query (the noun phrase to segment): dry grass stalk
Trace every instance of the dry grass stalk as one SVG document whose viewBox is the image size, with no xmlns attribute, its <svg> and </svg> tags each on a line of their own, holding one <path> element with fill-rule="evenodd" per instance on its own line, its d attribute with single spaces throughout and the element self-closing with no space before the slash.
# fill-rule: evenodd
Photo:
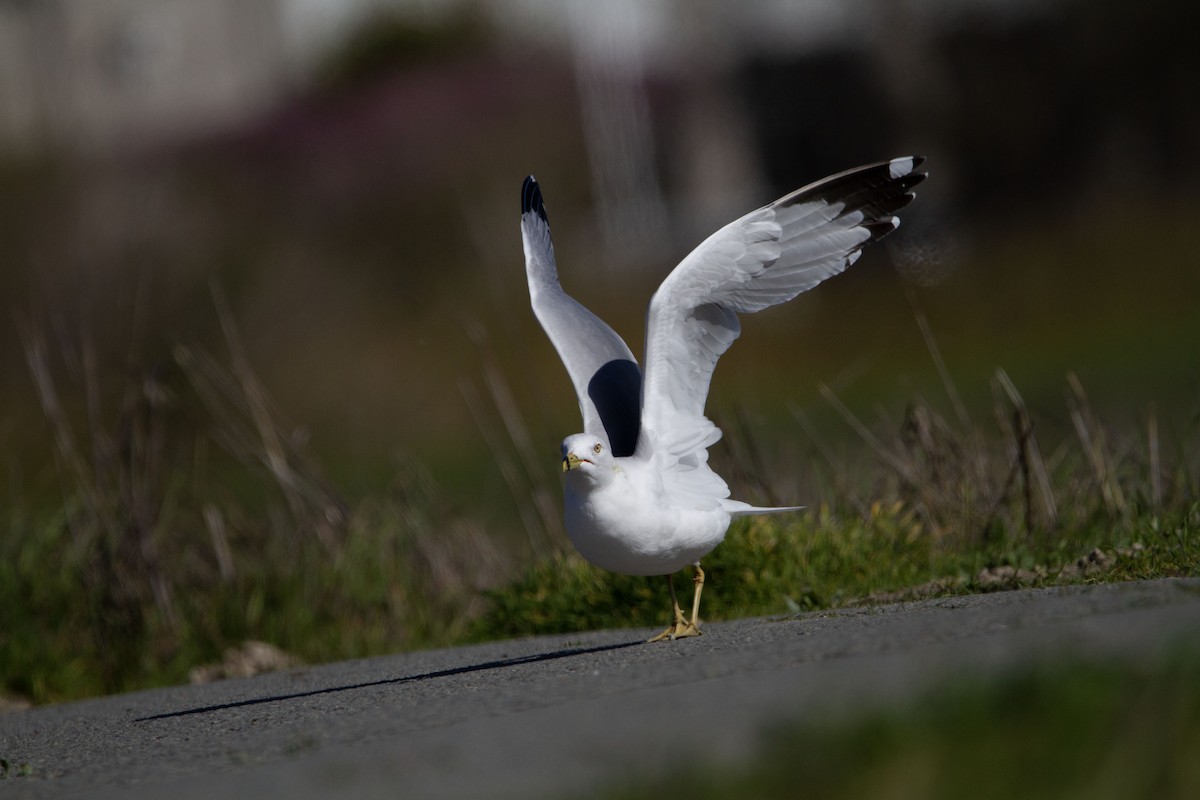
<svg viewBox="0 0 1200 800">
<path fill-rule="evenodd" d="M 481 356 L 484 381 L 495 409 L 522 464 L 529 496 L 539 515 L 543 542 L 538 552 L 555 550 L 553 543 L 561 540 L 565 536 L 555 498 L 558 493 L 556 484 L 552 492 L 544 477 L 543 460 L 534 446 L 518 404 L 491 348 L 486 329 L 481 323 L 467 325 L 468 334 Z"/>
<path fill-rule="evenodd" d="M 843 498 L 863 516 L 868 515 L 870 504 L 864 500 L 850 479 L 850 470 L 835 457 L 832 450 L 824 440 L 807 414 L 796 403 L 790 403 L 789 408 L 790 412 L 797 421 L 827 466 L 833 479 L 835 496 Z"/>
<path fill-rule="evenodd" d="M 1162 484 L 1162 470 L 1160 456 L 1158 422 L 1155 407 L 1151 406 L 1148 413 L 1147 426 L 1147 444 L 1150 475 L 1150 498 L 1152 510 L 1157 513 L 1161 508 L 1163 491 Z"/>
<path fill-rule="evenodd" d="M 1058 524 L 1058 510 L 1046 464 L 1033 429 L 1033 425 L 1023 398 L 1003 368 L 996 368 L 995 379 L 1013 407 L 1013 429 L 1018 441 L 1018 462 L 1023 472 L 1026 491 L 1026 530 L 1031 531 L 1033 527 L 1032 497 L 1030 472 L 1037 485 L 1047 525 L 1052 528 Z"/>
<path fill-rule="evenodd" d="M 777 471 L 768 468 L 757 439 L 753 433 L 748 414 L 744 405 L 738 402 L 733 409 L 732 418 L 714 418 L 714 422 L 724 431 L 727 450 L 730 455 L 733 469 L 730 478 L 760 496 L 767 506 L 780 506 L 785 504 L 776 488 L 765 479 Z"/>
<path fill-rule="evenodd" d="M 1125 499 L 1110 460 L 1104 430 L 1095 417 L 1086 393 L 1076 374 L 1072 371 L 1066 376 L 1070 391 L 1067 398 L 1072 422 L 1085 454 L 1092 468 L 1096 482 L 1109 512 L 1123 517 L 1127 510 Z"/>
<path fill-rule="evenodd" d="M 910 484 L 915 485 L 919 482 L 919 475 L 911 465 L 891 452 L 871 431 L 865 424 L 861 422 L 837 396 L 829 386 L 823 382 L 818 384 L 818 391 L 822 396 L 842 417 L 878 457 Z"/>
<path fill-rule="evenodd" d="M 973 428 L 965 406 L 943 358 L 939 347 L 926 318 L 917 305 L 914 293 L 910 289 L 906 294 L 916 322 L 927 350 L 933 362 L 963 431 L 968 431 Z"/>
<path fill-rule="evenodd" d="M 224 520 L 219 508 L 214 503 L 206 503 L 203 508 L 202 515 L 209 533 L 221 580 L 227 583 L 231 582 L 235 577 L 235 568 L 231 550 L 226 532 Z"/>
<path fill-rule="evenodd" d="M 969 451 L 972 455 L 970 465 L 974 472 L 974 483 L 984 494 L 984 501 L 994 506 L 1000 501 L 991 490 L 991 482 L 988 478 L 987 450 L 982 439 L 982 433 L 978 427 L 973 425 L 964 403 L 942 355 L 931 327 L 918 305 L 915 294 L 910 288 L 906 295 L 927 351 L 934 364 L 947 396 L 958 420 L 961 434 L 971 438 Z"/>
<path fill-rule="evenodd" d="M 964 480 L 963 454 L 950 428 L 941 417 L 934 414 L 923 403 L 910 406 L 899 429 L 887 424 L 892 445 L 888 446 L 848 409 L 827 385 L 821 383 L 818 388 L 821 394 L 870 448 L 877 457 L 895 473 L 902 498 L 914 509 L 934 536 L 939 538 L 951 530 L 973 525 L 969 520 L 970 483 Z"/>
<path fill-rule="evenodd" d="M 245 408 L 253 422 L 263 460 L 270 470 L 285 497 L 294 517 L 308 522 L 322 543 L 332 552 L 339 544 L 340 528 L 344 526 L 346 510 L 343 504 L 316 474 L 315 463 L 296 452 L 300 465 L 294 466 L 288 455 L 297 451 L 295 447 L 285 447 L 286 438 L 279 432 L 279 415 L 275 412 L 265 389 L 251 367 L 227 301 L 219 287 L 214 283 L 211 290 L 218 318 L 231 359 L 231 369 L 240 386 Z M 315 506 L 316 514 L 309 511 Z"/>
<path fill-rule="evenodd" d="M 144 290 L 138 294 L 123 379 L 115 409 L 106 402 L 95 342 L 85 316 L 76 331 L 59 315 L 39 324 L 26 317 L 17 320 L 22 343 L 41 407 L 55 444 L 54 455 L 63 491 L 67 522 L 75 552 L 84 565 L 82 590 L 96 603 L 94 632 L 98 649 L 111 652 L 111 640 L 128 641 L 130 631 L 143 630 L 148 623 L 143 606 L 153 604 L 163 625 L 172 630 L 179 624 L 171 587 L 163 568 L 158 541 L 164 534 L 161 516 L 172 490 L 166 479 L 170 454 L 166 425 L 166 411 L 172 398 L 152 372 L 139 368 L 140 309 L 146 302 Z M 65 407 L 55 375 L 59 368 L 82 385 L 84 423 L 79 428 Z M 110 669 L 116 670 L 123 653 L 110 652 Z M 57 336 L 54 353 L 45 331 L 49 329 Z"/>
<path fill-rule="evenodd" d="M 33 379 L 43 414 L 48 424 L 55 444 L 54 454 L 59 473 L 69 484 L 69 488 L 85 499 L 89 506 L 95 508 L 100 505 L 99 499 L 94 496 L 95 487 L 92 478 L 92 472 L 76 445 L 74 431 L 68 422 L 58 392 L 50 364 L 46 338 L 29 320 L 18 318 L 18 327 L 28 366 Z M 74 542 L 77 547 L 86 545 L 84 531 L 73 524 L 73 517 L 67 516 Z"/>
<path fill-rule="evenodd" d="M 880 412 L 881 437 L 855 416 L 827 385 L 819 384 L 819 391 L 878 458 L 892 470 L 899 483 L 900 498 L 911 505 L 936 537 L 950 531 L 980 531 L 985 539 L 1008 517 L 1030 534 L 1038 528 L 1055 528 L 1059 522 L 1059 511 L 1047 463 L 1035 434 L 1033 422 L 1022 396 L 1002 368 L 995 372 L 997 426 L 1009 443 L 1007 455 L 997 458 L 998 452 L 986 443 L 983 430 L 973 425 L 926 320 L 914 304 L 914 314 L 928 350 L 936 366 L 959 424 L 958 430 L 922 401 L 909 406 L 899 430 L 895 429 L 886 413 Z M 1107 457 L 1103 439 L 1078 380 L 1071 377 L 1074 394 L 1073 417 L 1110 511 L 1123 509 L 1125 503 Z"/>
<path fill-rule="evenodd" d="M 514 502 L 529 544 L 535 553 L 540 557 L 546 554 L 547 535 L 538 518 L 525 499 L 531 495 L 532 489 L 527 479 L 518 468 L 505 443 L 497 433 L 496 428 L 487 417 L 481 396 L 472 382 L 464 378 L 459 381 L 460 392 L 485 443 L 491 457 L 495 462 Z"/>
<path fill-rule="evenodd" d="M 219 320 L 231 359 L 231 365 L 228 369 L 206 352 L 181 345 L 175 348 L 175 360 L 214 421 L 214 437 L 225 450 L 244 463 L 266 467 L 287 504 L 293 524 L 288 526 L 297 537 L 311 532 L 328 552 L 337 552 L 342 545 L 348 516 L 346 504 L 325 481 L 318 466 L 297 437 L 285 435 L 281 416 L 251 366 L 227 303 L 215 284 L 212 291 Z"/>
</svg>

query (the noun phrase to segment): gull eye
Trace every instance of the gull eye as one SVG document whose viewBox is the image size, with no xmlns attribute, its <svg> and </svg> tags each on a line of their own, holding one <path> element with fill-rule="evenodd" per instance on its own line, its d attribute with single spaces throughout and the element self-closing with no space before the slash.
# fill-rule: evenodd
<svg viewBox="0 0 1200 800">
<path fill-rule="evenodd" d="M 603 448 L 601 443 L 596 443 L 593 448 L 593 452 L 596 454 L 600 454 Z"/>
</svg>

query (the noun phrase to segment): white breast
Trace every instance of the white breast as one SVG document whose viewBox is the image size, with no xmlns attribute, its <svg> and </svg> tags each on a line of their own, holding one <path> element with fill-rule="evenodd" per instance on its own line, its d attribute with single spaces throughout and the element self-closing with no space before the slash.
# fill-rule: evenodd
<svg viewBox="0 0 1200 800">
<path fill-rule="evenodd" d="M 565 522 L 568 535 L 576 549 L 591 563 L 606 570 L 631 575 L 666 575 L 695 563 L 714 549 L 723 539 L 730 523 L 730 515 L 719 507 L 703 510 L 674 507 L 622 476 L 598 488 L 582 480 L 567 480 L 564 485 Z"/>
</svg>

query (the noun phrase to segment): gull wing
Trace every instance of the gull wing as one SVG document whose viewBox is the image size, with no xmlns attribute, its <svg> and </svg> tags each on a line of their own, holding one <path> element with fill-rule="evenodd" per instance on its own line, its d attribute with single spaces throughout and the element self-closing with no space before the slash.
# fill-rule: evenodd
<svg viewBox="0 0 1200 800">
<path fill-rule="evenodd" d="M 917 170 L 924 158 L 904 157 L 856 168 L 810 184 L 721 228 L 690 253 L 667 277 L 653 297 L 648 308 L 642 426 L 638 455 L 654 455 L 666 470 L 675 470 L 676 491 L 703 493 L 717 491 L 725 485 L 706 465 L 706 448 L 720 439 L 721 432 L 703 413 L 713 371 L 718 359 L 741 333 L 737 313 L 750 313 L 787 301 L 845 269 L 857 259 L 864 247 L 895 229 L 900 221 L 893 214 L 913 200 L 912 188 L 926 177 Z"/>
<path fill-rule="evenodd" d="M 607 439 L 612 453 L 618 457 L 633 454 L 639 435 L 642 374 L 635 358 L 621 337 L 599 318 L 563 291 L 559 282 L 548 221 L 540 188 L 532 175 L 523 183 L 521 227 L 532 309 L 568 371 L 576 392 L 583 420 L 583 431 Z"/>
</svg>

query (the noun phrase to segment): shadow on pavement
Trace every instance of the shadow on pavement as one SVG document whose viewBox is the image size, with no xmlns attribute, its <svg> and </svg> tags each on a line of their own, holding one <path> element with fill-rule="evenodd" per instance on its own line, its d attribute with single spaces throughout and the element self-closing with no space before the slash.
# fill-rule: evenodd
<svg viewBox="0 0 1200 800">
<path fill-rule="evenodd" d="M 163 713 L 137 718 L 134 722 L 145 722 L 206 713 L 235 708 L 290 700 L 378 686 L 423 681 L 480 671 L 497 669 L 621 649 L 645 643 L 643 639 L 633 641 L 587 648 L 569 648 L 556 651 L 462 666 L 413 675 L 271 696 L 247 699 Z"/>
</svg>

